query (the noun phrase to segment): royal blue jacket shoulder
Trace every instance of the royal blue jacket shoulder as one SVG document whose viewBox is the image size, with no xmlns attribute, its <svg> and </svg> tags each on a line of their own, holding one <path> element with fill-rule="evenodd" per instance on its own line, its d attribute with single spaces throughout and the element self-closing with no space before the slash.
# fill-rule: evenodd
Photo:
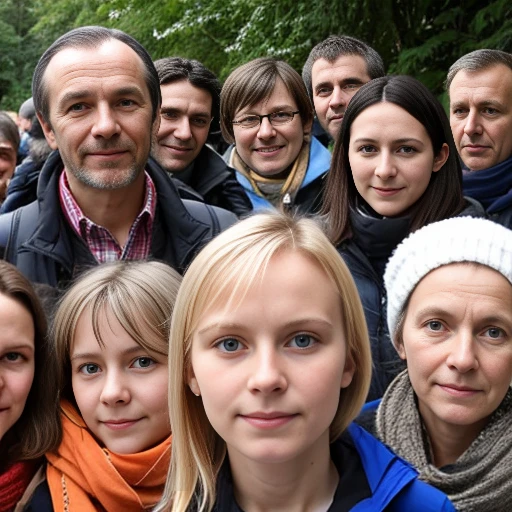
<svg viewBox="0 0 512 512">
<path fill-rule="evenodd" d="M 385 445 L 357 424 L 353 423 L 347 428 L 359 454 L 372 492 L 372 496 L 360 502 L 352 508 L 352 512 L 377 512 L 381 511 L 398 512 L 457 512 L 446 495 L 439 490 L 418 479 L 418 472 L 407 462 L 395 454 Z"/>
</svg>

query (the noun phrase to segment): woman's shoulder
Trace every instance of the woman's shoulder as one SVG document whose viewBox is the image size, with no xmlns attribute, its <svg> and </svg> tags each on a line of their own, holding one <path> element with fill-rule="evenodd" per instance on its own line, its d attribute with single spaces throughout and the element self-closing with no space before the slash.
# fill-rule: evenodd
<svg viewBox="0 0 512 512">
<path fill-rule="evenodd" d="M 437 489 L 419 480 L 418 473 L 409 463 L 398 456 L 388 447 L 355 422 L 349 426 L 348 431 L 360 456 L 372 493 L 371 498 L 363 501 L 354 508 L 354 512 L 384 511 L 403 512 L 413 510 L 428 512 L 443 512 L 456 511 L 446 495 Z M 418 503 L 422 504 L 420 509 Z"/>
<path fill-rule="evenodd" d="M 50 492 L 46 478 L 46 464 L 42 464 L 40 468 L 36 472 L 34 476 L 26 489 L 24 494 L 15 509 L 15 512 L 53 512 L 54 508 L 52 502 Z"/>
</svg>

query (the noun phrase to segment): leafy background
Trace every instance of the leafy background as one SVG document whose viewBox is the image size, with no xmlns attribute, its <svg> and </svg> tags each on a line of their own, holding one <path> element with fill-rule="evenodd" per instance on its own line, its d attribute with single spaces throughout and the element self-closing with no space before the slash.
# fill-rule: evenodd
<svg viewBox="0 0 512 512">
<path fill-rule="evenodd" d="M 0 109 L 17 110 L 22 101 L 29 97 L 33 69 L 44 50 L 60 35 L 74 27 L 95 24 L 122 29 L 138 39 L 148 50 L 154 59 L 174 55 L 199 59 L 224 80 L 233 68 L 254 58 L 269 55 L 284 59 L 300 72 L 311 48 L 330 34 L 347 34 L 364 40 L 381 54 L 389 73 L 409 74 L 419 79 L 445 102 L 443 83 L 449 66 L 463 54 L 478 48 L 494 48 L 512 52 L 512 4 L 509 0 L 483 1 L 427 0 L 335 0 L 176 0 L 158 1 L 136 0 L 2 0 L 0 7 Z"/>
</svg>

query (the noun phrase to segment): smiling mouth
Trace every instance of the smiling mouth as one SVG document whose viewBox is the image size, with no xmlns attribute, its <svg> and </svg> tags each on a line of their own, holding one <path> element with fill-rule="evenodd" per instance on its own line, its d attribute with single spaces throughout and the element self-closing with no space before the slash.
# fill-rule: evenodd
<svg viewBox="0 0 512 512">
<path fill-rule="evenodd" d="M 285 146 L 274 146 L 270 147 L 263 147 L 257 148 L 253 151 L 255 151 L 259 153 L 272 153 L 277 151 L 283 148 Z"/>
</svg>

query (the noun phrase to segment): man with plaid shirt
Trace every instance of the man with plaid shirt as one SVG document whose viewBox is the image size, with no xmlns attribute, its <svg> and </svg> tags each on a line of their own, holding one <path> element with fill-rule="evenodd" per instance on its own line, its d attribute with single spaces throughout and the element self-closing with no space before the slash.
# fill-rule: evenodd
<svg viewBox="0 0 512 512">
<path fill-rule="evenodd" d="M 6 258 L 13 262 L 31 281 L 57 287 L 65 286 L 83 268 L 118 259 L 140 259 L 153 258 L 162 260 L 182 272 L 200 247 L 220 229 L 236 221 L 234 214 L 197 203 L 183 202 L 165 172 L 155 162 L 148 162 L 152 141 L 159 128 L 161 99 L 158 75 L 149 55 L 137 41 L 121 31 L 97 27 L 82 27 L 68 32 L 55 41 L 40 59 L 33 76 L 33 95 L 36 112 L 48 142 L 55 151 L 50 156 L 40 174 L 37 202 L 26 207 L 34 221 L 29 236 L 16 234 L 24 239 L 13 242 L 13 228 L 18 222 L 9 220 L 10 237 L 6 235 L 6 219 L 0 219 L 0 244 L 6 246 Z"/>
</svg>

